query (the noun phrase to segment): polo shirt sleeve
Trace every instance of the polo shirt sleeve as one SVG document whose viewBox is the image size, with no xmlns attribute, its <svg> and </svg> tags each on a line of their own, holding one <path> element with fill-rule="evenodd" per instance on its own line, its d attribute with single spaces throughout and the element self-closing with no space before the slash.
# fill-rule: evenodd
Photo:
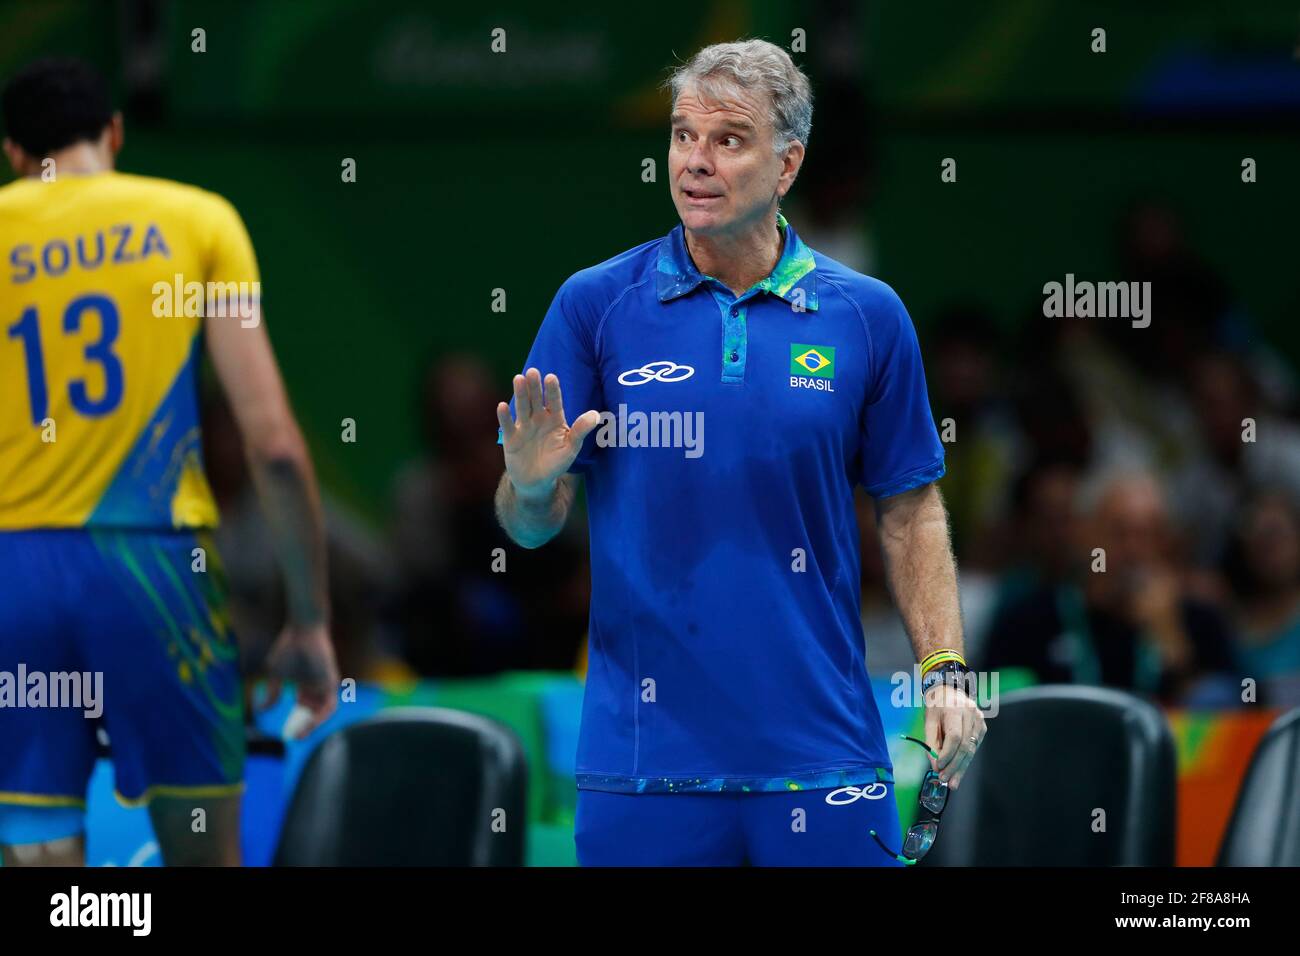
<svg viewBox="0 0 1300 956">
<path fill-rule="evenodd" d="M 200 232 L 209 244 L 204 262 L 205 281 L 223 283 L 254 283 L 260 280 L 257 262 L 249 235 L 240 215 L 229 201 L 215 194 L 203 194 L 205 202 L 199 207 L 196 217 Z"/>
<path fill-rule="evenodd" d="M 603 410 L 602 391 L 595 353 L 595 330 L 599 318 L 597 305 L 590 293 L 583 290 L 577 275 L 565 282 L 557 292 L 542 322 L 522 371 L 535 366 L 544 378 L 552 372 L 559 378 L 567 423 L 571 426 L 574 420 L 590 409 Z M 569 472 L 583 472 L 595 462 L 598 451 L 593 430 L 584 441 L 583 447 Z M 510 400 L 511 415 L 515 414 L 514 398 Z M 498 430 L 498 443 L 502 439 Z"/>
<path fill-rule="evenodd" d="M 870 376 L 862 422 L 863 432 L 861 480 L 868 493 L 877 498 L 898 494 L 936 481 L 945 473 L 944 452 L 932 416 L 919 345 L 914 326 L 899 296 L 884 285 L 875 307 L 867 310 Z"/>
</svg>

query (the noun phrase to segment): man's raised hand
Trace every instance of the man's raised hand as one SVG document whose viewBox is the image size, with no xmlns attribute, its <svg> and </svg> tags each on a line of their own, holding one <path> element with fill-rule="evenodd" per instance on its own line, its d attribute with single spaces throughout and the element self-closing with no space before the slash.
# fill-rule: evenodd
<svg viewBox="0 0 1300 956">
<path fill-rule="evenodd" d="M 501 428 L 506 470 L 518 496 L 525 498 L 539 498 L 549 496 L 558 480 L 576 459 L 585 438 L 599 422 L 599 412 L 587 410 L 569 426 L 566 421 L 560 384 L 556 374 L 546 374 L 544 390 L 541 373 L 535 368 L 529 368 L 525 375 L 516 375 L 513 380 L 516 413 L 512 420 L 508 403 L 502 402 L 497 405 L 498 422 Z"/>
</svg>

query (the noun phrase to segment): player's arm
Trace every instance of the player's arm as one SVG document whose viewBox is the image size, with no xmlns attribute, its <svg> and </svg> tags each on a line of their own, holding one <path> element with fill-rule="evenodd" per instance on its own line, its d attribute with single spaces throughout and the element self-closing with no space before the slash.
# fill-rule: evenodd
<svg viewBox="0 0 1300 956">
<path fill-rule="evenodd" d="M 513 382 L 516 414 L 512 419 L 507 402 L 498 403 L 497 414 L 502 433 L 505 467 L 495 498 L 498 520 L 511 539 L 524 548 L 536 548 L 551 540 L 563 527 L 574 499 L 576 479 L 567 472 L 581 450 L 583 440 L 600 420 L 595 410 L 586 411 L 569 427 L 566 422 L 559 380 L 554 374 L 546 375 L 544 390 L 541 373 L 535 368 L 529 368 L 526 375 L 516 375 Z"/>
<path fill-rule="evenodd" d="M 495 497 L 495 504 L 498 520 L 511 539 L 524 548 L 532 549 L 547 543 L 564 527 L 576 493 L 574 475 L 563 475 L 547 490 L 535 496 L 520 493 L 511 480 L 508 471 L 503 473 Z"/>
<path fill-rule="evenodd" d="M 932 483 L 902 493 L 875 499 L 878 529 L 888 586 L 910 638 L 918 661 L 945 647 L 961 652 L 963 643 L 957 580 L 946 512 L 938 487 Z M 940 755 L 934 767 L 956 789 L 985 732 L 983 715 L 962 691 L 945 684 L 933 686 L 926 698 L 926 736 Z"/>
<path fill-rule="evenodd" d="M 281 681 L 295 682 L 299 703 L 311 710 L 314 720 L 299 731 L 302 737 L 332 713 L 337 700 L 338 673 L 330 638 L 325 536 L 318 487 L 306 444 L 292 410 L 265 327 L 258 314 L 252 322 L 212 316 L 205 320 L 206 343 L 217 375 L 239 428 L 254 485 L 271 531 L 286 590 L 288 621 L 268 659 L 270 702 L 278 696 Z"/>
</svg>

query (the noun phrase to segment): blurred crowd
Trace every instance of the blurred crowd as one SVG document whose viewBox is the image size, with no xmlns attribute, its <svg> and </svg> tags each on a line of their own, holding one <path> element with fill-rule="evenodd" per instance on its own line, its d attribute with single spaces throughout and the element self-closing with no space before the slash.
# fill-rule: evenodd
<svg viewBox="0 0 1300 956">
<path fill-rule="evenodd" d="M 960 572 L 968 656 L 979 670 L 1023 668 L 1039 682 L 1085 683 L 1129 689 L 1174 706 L 1230 707 L 1252 702 L 1283 707 L 1300 705 L 1300 451 L 1294 368 L 1259 338 L 1230 288 L 1191 246 L 1174 210 L 1144 201 L 1127 210 L 1117 229 L 1118 280 L 1151 282 L 1152 322 L 1142 329 L 1121 318 L 1046 318 L 1038 301 L 1010 323 L 1000 323 L 977 302 L 958 303 L 936 316 L 924 339 L 935 420 L 952 419 L 956 439 L 947 444 L 948 475 L 939 483 L 949 507 Z M 864 500 L 864 614 L 872 672 L 911 666 L 911 652 L 891 611 L 871 531 L 872 507 Z M 885 637 L 874 655 L 873 629 Z"/>
<path fill-rule="evenodd" d="M 590 584 L 585 523 L 578 519 L 543 550 L 527 551 L 510 542 L 495 520 L 494 494 L 503 469 L 501 448 L 495 444 L 498 387 L 482 362 L 471 355 L 447 355 L 429 364 L 417 402 L 425 452 L 402 467 L 394 480 L 389 506 L 391 527 L 378 531 L 357 518 L 324 490 L 333 633 L 342 676 L 377 682 L 400 682 L 420 677 L 470 677 L 515 670 L 569 670 L 578 666 L 584 654 Z M 215 391 L 206 398 L 204 437 L 207 472 L 222 515 L 216 537 L 231 597 L 231 614 L 240 641 L 246 673 L 257 673 L 284 617 L 283 598 L 267 528 L 245 466 L 235 421 Z"/>
<path fill-rule="evenodd" d="M 1191 248 L 1176 213 L 1156 203 L 1136 203 L 1116 229 L 1118 280 L 1152 282 L 1152 322 L 1141 329 L 1122 319 L 1048 319 L 1035 301 L 1019 316 L 994 316 L 978 301 L 957 302 L 933 316 L 918 316 L 936 422 L 945 432 L 948 472 L 940 485 L 950 512 L 970 663 L 981 670 L 1019 668 L 1038 681 L 1089 683 L 1131 689 L 1172 705 L 1227 707 L 1253 700 L 1276 707 L 1300 704 L 1300 435 L 1293 368 L 1257 336 L 1225 281 Z M 418 402 L 425 452 L 400 470 L 390 495 L 391 528 L 378 533 L 327 498 L 333 606 L 342 674 L 371 680 L 492 674 L 508 669 L 582 669 L 590 584 L 585 524 L 579 518 L 543 550 L 527 552 L 509 543 L 495 521 L 492 498 L 502 470 L 501 449 L 490 440 L 502 388 L 474 355 L 450 355 L 430 363 Z M 205 423 L 207 464 L 224 519 L 218 537 L 226 568 L 249 669 L 256 667 L 283 616 L 270 547 L 228 411 L 213 399 Z M 863 613 L 869 668 L 877 677 L 912 668 L 915 659 L 884 582 L 870 499 L 860 493 Z M 818 249 L 820 231 L 849 263 L 868 269 L 869 244 L 852 245 L 835 211 L 853 210 L 862 197 L 812 188 L 806 200 L 807 238 Z"/>
</svg>

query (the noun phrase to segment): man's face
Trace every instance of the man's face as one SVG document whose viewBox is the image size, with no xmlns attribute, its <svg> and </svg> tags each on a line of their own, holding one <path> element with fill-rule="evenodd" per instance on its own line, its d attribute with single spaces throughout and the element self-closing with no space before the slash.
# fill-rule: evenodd
<svg viewBox="0 0 1300 956">
<path fill-rule="evenodd" d="M 1297 516 L 1288 499 L 1279 495 L 1271 494 L 1252 505 L 1248 510 L 1242 535 L 1243 549 L 1252 575 L 1257 583 L 1263 585 L 1267 593 L 1275 593 L 1290 588 L 1300 575 L 1300 526 L 1297 522 Z"/>
<path fill-rule="evenodd" d="M 1159 488 L 1154 483 L 1144 480 L 1131 479 L 1119 481 L 1105 493 L 1098 506 L 1097 521 L 1100 541 L 1106 550 L 1108 565 L 1120 569 L 1122 575 L 1128 572 L 1146 572 L 1161 566 L 1167 557 L 1170 542 L 1167 516 Z"/>
<path fill-rule="evenodd" d="M 773 152 L 774 133 L 765 101 L 743 90 L 731 89 L 721 101 L 700 99 L 693 87 L 686 87 L 678 97 L 671 120 L 669 167 L 673 202 L 686 229 L 707 236 L 741 230 L 768 215 L 779 195 L 783 195 L 792 183 L 802 157 L 802 145 L 795 143 L 783 158 Z"/>
</svg>

